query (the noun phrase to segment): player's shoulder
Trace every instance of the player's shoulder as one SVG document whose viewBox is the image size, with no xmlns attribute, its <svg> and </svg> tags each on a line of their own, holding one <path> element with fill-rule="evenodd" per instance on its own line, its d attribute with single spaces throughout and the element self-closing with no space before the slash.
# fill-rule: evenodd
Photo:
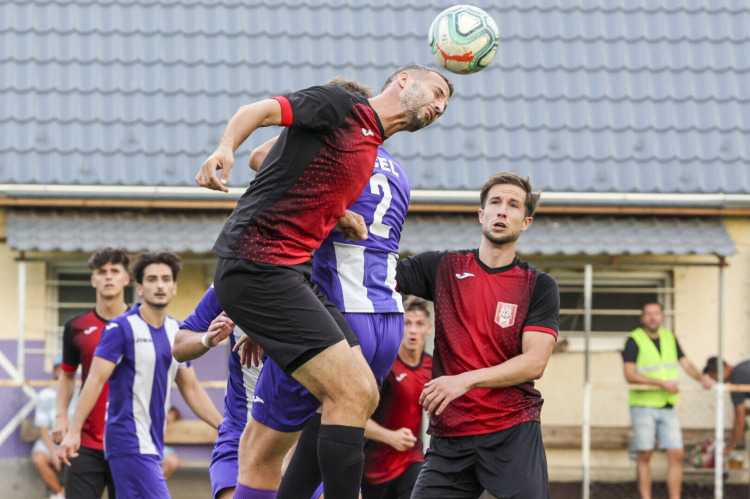
<svg viewBox="0 0 750 499">
<path fill-rule="evenodd" d="M 99 317 L 96 314 L 94 308 L 75 315 L 69 319 L 65 324 L 65 328 L 70 330 L 82 327 L 85 323 L 90 321 L 90 319 Z"/>
<path fill-rule="evenodd" d="M 528 262 L 523 260 L 519 258 L 516 262 L 517 267 L 524 270 L 532 275 L 536 278 L 537 283 L 552 285 L 556 286 L 557 284 L 556 280 L 549 274 L 535 267 Z"/>
<path fill-rule="evenodd" d="M 317 85 L 293 92 L 288 95 L 298 97 L 309 97 L 324 101 L 329 101 L 335 103 L 343 103 L 351 105 L 361 101 L 367 101 L 363 94 L 352 93 L 338 85 L 325 84 L 323 85 Z"/>
<path fill-rule="evenodd" d="M 105 328 L 105 332 L 114 328 L 120 328 L 131 329 L 131 321 L 132 319 L 143 321 L 138 312 L 139 308 L 139 304 L 135 304 L 128 310 L 122 314 L 115 317 L 106 324 Z"/>
</svg>

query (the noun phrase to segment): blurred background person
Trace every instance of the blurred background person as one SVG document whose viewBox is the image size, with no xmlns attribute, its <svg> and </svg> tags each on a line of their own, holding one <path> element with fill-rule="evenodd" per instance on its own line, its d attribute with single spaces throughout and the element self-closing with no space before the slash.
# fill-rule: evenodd
<svg viewBox="0 0 750 499">
<path fill-rule="evenodd" d="M 424 459 L 423 444 L 420 439 L 423 412 L 419 399 L 425 384 L 431 379 L 432 367 L 432 357 L 424 352 L 425 340 L 432 330 L 428 302 L 420 298 L 413 298 L 404 304 L 404 333 L 397 358 L 382 387 L 379 406 L 366 426 L 365 466 L 362 488 L 363 499 L 409 499 Z"/>
<path fill-rule="evenodd" d="M 66 494 L 60 480 L 62 469 L 62 464 L 57 453 L 57 447 L 52 440 L 51 431 L 55 421 L 57 390 L 56 385 L 44 388 L 38 393 L 34 422 L 39 431 L 40 437 L 35 443 L 32 449 L 31 459 L 38 475 L 52 493 L 49 499 L 63 499 Z M 61 372 L 62 356 L 60 355 L 53 360 L 52 378 L 57 381 Z M 77 391 L 73 392 L 69 408 L 69 415 L 71 415 L 77 395 Z"/>
</svg>

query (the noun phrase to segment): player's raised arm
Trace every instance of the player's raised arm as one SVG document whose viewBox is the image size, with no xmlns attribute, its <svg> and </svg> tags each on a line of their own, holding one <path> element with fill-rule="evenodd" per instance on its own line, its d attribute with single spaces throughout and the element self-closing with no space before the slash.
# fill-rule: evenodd
<svg viewBox="0 0 750 499">
<path fill-rule="evenodd" d="M 234 152 L 256 128 L 282 124 L 282 115 L 281 106 L 276 99 L 266 99 L 240 107 L 236 114 L 230 119 L 220 143 L 218 147 L 203 164 L 195 179 L 198 184 L 209 189 L 228 192 L 226 185 L 229 173 L 234 163 Z M 220 178 L 216 176 L 218 170 L 223 170 Z"/>
</svg>

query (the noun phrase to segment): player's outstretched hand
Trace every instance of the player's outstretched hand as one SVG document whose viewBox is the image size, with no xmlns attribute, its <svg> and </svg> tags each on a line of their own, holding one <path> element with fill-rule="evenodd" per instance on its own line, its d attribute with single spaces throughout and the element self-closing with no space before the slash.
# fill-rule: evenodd
<svg viewBox="0 0 750 499">
<path fill-rule="evenodd" d="M 78 451 L 80 447 L 80 433 L 75 433 L 68 431 L 61 443 L 58 449 L 58 454 L 63 463 L 68 466 L 71 465 L 69 460 L 78 456 Z"/>
<path fill-rule="evenodd" d="M 211 322 L 207 331 L 206 341 L 212 348 L 231 335 L 236 324 L 227 316 L 225 312 L 223 312 Z"/>
<path fill-rule="evenodd" d="M 443 376 L 433 379 L 426 383 L 420 398 L 420 404 L 428 413 L 438 415 L 442 413 L 448 405 L 452 401 L 466 393 L 470 387 L 461 375 Z"/>
<path fill-rule="evenodd" d="M 240 360 L 242 365 L 248 368 L 255 366 L 259 366 L 264 353 L 263 349 L 256 343 L 251 340 L 249 336 L 245 335 L 238 340 L 233 348 L 233 352 L 240 352 Z"/>
<path fill-rule="evenodd" d="M 346 240 L 353 241 L 360 241 L 368 238 L 368 232 L 366 224 L 362 216 L 348 209 L 345 216 L 340 218 L 338 223 L 335 227 L 335 229 L 341 231 L 344 235 Z"/>
<path fill-rule="evenodd" d="M 413 447 L 416 443 L 417 439 L 409 428 L 403 428 L 392 431 L 388 444 L 398 451 L 404 451 Z"/>
<path fill-rule="evenodd" d="M 194 180 L 201 186 L 214 190 L 219 190 L 224 192 L 228 192 L 227 183 L 229 174 L 234 162 L 234 152 L 228 149 L 219 148 L 204 162 Z M 222 170 L 220 177 L 217 177 L 217 171 Z"/>
</svg>

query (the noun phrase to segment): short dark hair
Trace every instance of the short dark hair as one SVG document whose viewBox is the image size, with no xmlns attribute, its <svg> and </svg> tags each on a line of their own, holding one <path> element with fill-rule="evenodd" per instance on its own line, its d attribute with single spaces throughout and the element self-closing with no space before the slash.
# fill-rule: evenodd
<svg viewBox="0 0 750 499">
<path fill-rule="evenodd" d="M 703 370 L 703 374 L 716 374 L 718 378 L 718 358 L 715 356 L 713 356 L 708 358 L 707 362 Z M 721 363 L 726 367 L 728 365 L 725 360 Z"/>
<path fill-rule="evenodd" d="M 424 74 L 430 72 L 435 73 L 441 77 L 449 87 L 449 96 L 452 96 L 454 91 L 454 87 L 451 81 L 442 73 L 430 67 L 418 64 L 408 64 L 400 67 L 393 72 L 386 80 L 382 88 L 381 92 L 385 90 L 398 76 L 401 72 L 406 72 L 418 79 L 422 78 Z"/>
<path fill-rule="evenodd" d="M 343 88 L 351 93 L 361 93 L 365 95 L 365 97 L 370 98 L 375 96 L 375 94 L 371 87 L 358 82 L 354 79 L 343 77 L 345 76 L 338 75 L 329 80 L 325 85 L 335 85 Z"/>
<path fill-rule="evenodd" d="M 654 305 L 658 306 L 663 313 L 664 309 L 664 308 L 662 304 L 656 301 L 651 301 L 643 304 L 641 309 L 642 313 L 645 313 L 645 310 L 647 306 Z"/>
<path fill-rule="evenodd" d="M 480 191 L 480 206 L 484 209 L 490 189 L 496 185 L 507 184 L 518 186 L 524 190 L 526 194 L 525 209 L 525 216 L 533 217 L 539 202 L 540 196 L 540 192 L 533 192 L 531 184 L 528 178 L 524 178 L 512 172 L 499 172 L 490 176 Z"/>
<path fill-rule="evenodd" d="M 428 319 L 430 318 L 430 314 L 428 302 L 421 298 L 417 297 L 413 297 L 404 302 L 404 311 L 407 312 L 419 311 L 423 312 Z"/>
<path fill-rule="evenodd" d="M 135 279 L 138 284 L 143 284 L 143 277 L 145 268 L 152 264 L 164 264 L 169 266 L 172 272 L 173 281 L 176 281 L 182 266 L 181 259 L 174 253 L 165 251 L 159 252 L 147 252 L 139 255 L 134 262 L 131 271 Z"/>
<path fill-rule="evenodd" d="M 127 270 L 130 263 L 130 259 L 124 250 L 109 247 L 105 247 L 92 254 L 88 261 L 89 269 L 93 271 L 100 268 L 108 263 L 115 264 L 120 264 Z"/>
</svg>

